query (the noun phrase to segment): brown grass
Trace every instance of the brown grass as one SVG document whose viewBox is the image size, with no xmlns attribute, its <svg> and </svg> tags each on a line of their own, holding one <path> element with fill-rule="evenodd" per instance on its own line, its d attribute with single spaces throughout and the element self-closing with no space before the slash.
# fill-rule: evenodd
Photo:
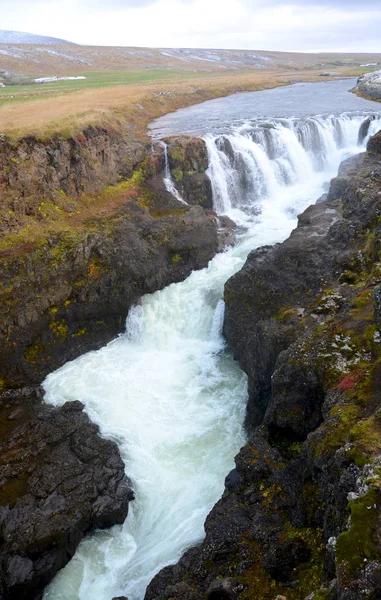
<svg viewBox="0 0 381 600">
<path fill-rule="evenodd" d="M 152 119 L 182 107 L 240 91 L 252 91 L 271 88 L 298 80 L 317 80 L 319 72 L 298 72 L 298 74 L 279 71 L 245 74 L 213 75 L 206 79 L 205 76 L 176 81 L 91 89 L 66 93 L 60 96 L 30 100 L 15 104 L 6 104 L 0 110 L 0 131 L 15 139 L 31 133 L 40 137 L 48 137 L 58 133 L 69 136 L 82 131 L 88 124 L 117 127 L 127 122 L 135 131 L 135 136 L 144 135 L 144 130 L 148 122 Z"/>
</svg>

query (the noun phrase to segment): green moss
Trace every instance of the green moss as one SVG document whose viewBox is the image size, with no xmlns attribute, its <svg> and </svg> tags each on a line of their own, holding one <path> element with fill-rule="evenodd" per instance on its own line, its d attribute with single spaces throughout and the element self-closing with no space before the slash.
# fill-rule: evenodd
<svg viewBox="0 0 381 600">
<path fill-rule="evenodd" d="M 353 446 L 349 454 L 357 465 L 362 467 L 367 463 L 372 456 L 378 455 L 381 451 L 381 416 L 374 415 L 370 417 L 357 422 L 351 430 L 348 437 Z"/>
<path fill-rule="evenodd" d="M 366 562 L 372 560 L 380 560 L 380 555 L 375 542 L 374 529 L 378 519 L 381 496 L 379 491 L 373 489 L 360 498 L 349 503 L 351 514 L 351 525 L 350 530 L 343 533 L 338 537 L 336 548 L 337 562 L 350 578 L 355 578 L 362 569 L 366 566 Z"/>
<path fill-rule="evenodd" d="M 170 147 L 169 151 L 169 155 L 172 160 L 175 161 L 179 162 L 184 160 L 184 151 L 179 147 Z"/>
<path fill-rule="evenodd" d="M 310 442 L 313 449 L 315 457 L 321 456 L 339 448 L 344 445 L 350 430 L 356 423 L 360 413 L 360 407 L 350 404 L 337 406 L 330 411 L 330 418 L 321 426 L 319 438 Z"/>
<path fill-rule="evenodd" d="M 354 305 L 356 309 L 360 309 L 365 307 L 372 303 L 372 298 L 373 294 L 372 290 L 367 290 L 360 292 L 356 297 L 354 301 Z"/>
<path fill-rule="evenodd" d="M 79 337 L 87 334 L 88 332 L 88 331 L 87 327 L 85 327 L 72 334 L 71 335 L 72 338 Z"/>
<path fill-rule="evenodd" d="M 68 327 L 65 320 L 58 321 L 54 319 L 49 326 L 49 329 L 53 332 L 55 336 L 61 339 L 61 341 L 65 341 L 67 339 L 68 333 Z"/>
<path fill-rule="evenodd" d="M 346 270 L 340 275 L 339 279 L 339 283 L 347 283 L 350 285 L 354 285 L 358 279 L 358 275 L 352 271 L 350 270 Z"/>
<path fill-rule="evenodd" d="M 244 600 L 252 600 L 256 598 L 263 600 L 273 600 L 279 595 L 286 596 L 288 600 L 301 600 L 320 587 L 320 582 L 323 570 L 325 551 L 323 532 L 319 529 L 305 528 L 295 529 L 288 522 L 281 533 L 280 540 L 301 540 L 308 548 L 311 554 L 310 559 L 305 563 L 300 564 L 295 571 L 295 580 L 299 581 L 296 588 L 287 587 L 283 584 L 273 581 L 262 565 L 262 553 L 259 543 L 250 541 L 244 538 L 243 542 L 252 561 L 251 566 L 243 573 L 236 573 L 237 559 L 232 559 L 230 574 L 236 577 L 246 588 L 239 596 Z"/>
<path fill-rule="evenodd" d="M 26 350 L 25 357 L 26 361 L 30 364 L 34 365 L 38 362 L 45 351 L 45 348 L 40 338 L 40 340 L 35 343 L 28 346 Z"/>
<path fill-rule="evenodd" d="M 172 263 L 176 264 L 181 261 L 181 255 L 179 253 L 175 253 L 172 257 Z"/>
<path fill-rule="evenodd" d="M 102 266 L 99 261 L 94 260 L 89 263 L 88 268 L 88 275 L 89 279 L 93 280 L 97 280 L 100 278 L 102 271 Z"/>
<path fill-rule="evenodd" d="M 171 173 L 174 179 L 178 182 L 182 180 L 184 175 L 183 171 L 181 169 L 177 168 L 176 168 L 172 170 Z"/>
</svg>

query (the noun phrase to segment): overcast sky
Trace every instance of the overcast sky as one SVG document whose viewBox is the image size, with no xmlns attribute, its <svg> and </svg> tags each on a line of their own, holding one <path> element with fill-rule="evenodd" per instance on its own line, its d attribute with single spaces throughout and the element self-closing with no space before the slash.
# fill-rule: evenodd
<svg viewBox="0 0 381 600">
<path fill-rule="evenodd" d="M 167 47 L 235 48 L 298 51 L 381 52 L 381 0 L 210 0 L 0 0 L 0 28 L 33 33 L 63 38 L 80 44 Z"/>
</svg>

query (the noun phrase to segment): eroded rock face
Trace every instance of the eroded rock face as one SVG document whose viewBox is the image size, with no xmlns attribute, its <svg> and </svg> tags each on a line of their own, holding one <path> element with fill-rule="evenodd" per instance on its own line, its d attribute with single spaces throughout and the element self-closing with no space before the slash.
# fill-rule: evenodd
<svg viewBox="0 0 381 600">
<path fill-rule="evenodd" d="M 40 400 L 41 394 L 40 389 L 25 389 L 21 391 L 3 393 L 0 397 L 1 436 L 0 441 L 1 464 L 0 507 L 0 597 L 9 600 L 34 599 L 43 588 L 70 559 L 85 533 L 94 527 L 107 527 L 124 522 L 133 493 L 116 445 L 98 436 L 98 429 L 82 411 L 84 406 L 79 402 L 68 403 L 59 409 L 43 405 Z"/>
<path fill-rule="evenodd" d="M 234 592 L 240 600 L 285 598 L 293 600 L 308 600 L 314 597 L 335 600 L 378 600 L 381 596 L 381 545 L 380 541 L 381 491 L 379 480 L 381 414 L 380 256 L 381 173 L 379 155 L 369 153 L 342 167 L 341 176 L 348 178 L 347 184 L 331 193 L 333 199 L 309 208 L 300 216 L 298 227 L 284 244 L 259 249 L 250 254 L 243 269 L 228 281 L 225 288 L 225 333 L 237 359 L 249 377 L 249 401 L 247 417 L 248 443 L 236 458 L 236 468 L 226 477 L 224 495 L 208 516 L 205 526 L 206 537 L 201 545 L 188 551 L 176 566 L 164 569 L 156 576 L 147 590 L 146 600 L 170 598 L 175 587 L 186 583 L 189 600 L 203 600 L 216 581 L 235 578 Z"/>
<path fill-rule="evenodd" d="M 366 74 L 362 76 L 358 79 L 356 88 L 360 94 L 366 97 L 377 101 L 381 100 L 381 70 L 377 70 Z"/>
<path fill-rule="evenodd" d="M 33 247 L 0 253 L 1 272 L 0 276 L 2 312 L 0 326 L 0 386 L 16 387 L 41 382 L 47 374 L 72 359 L 90 350 L 102 347 L 123 330 L 128 310 L 142 295 L 156 291 L 171 283 L 185 279 L 193 270 L 205 267 L 218 250 L 217 223 L 214 214 L 208 214 L 200 207 L 173 207 L 161 199 L 156 210 L 154 203 L 150 212 L 136 202 L 129 202 L 110 218 L 93 222 L 92 226 L 57 234 Z"/>
<path fill-rule="evenodd" d="M 59 191 L 74 198 L 85 192 L 93 192 L 107 185 L 114 185 L 122 178 L 130 177 L 137 166 L 143 159 L 149 148 L 147 142 L 138 142 L 128 130 L 118 131 L 90 126 L 77 136 L 66 139 L 59 136 L 45 140 L 40 140 L 33 136 L 28 136 L 14 143 L 3 137 L 0 141 L 0 207 L 3 202 L 10 203 L 15 214 L 27 215 L 34 211 L 43 199 L 54 199 Z"/>
<path fill-rule="evenodd" d="M 379 132 L 369 140 L 367 147 L 368 152 L 369 152 L 376 155 L 381 155 L 381 132 Z"/>
<path fill-rule="evenodd" d="M 168 155 L 168 160 L 172 178 L 175 186 L 183 198 L 188 204 L 195 205 L 199 205 L 207 209 L 213 209 L 212 189 L 210 179 L 206 174 L 209 164 L 208 154 L 205 142 L 201 139 L 186 137 L 174 137 L 166 139 Z"/>
</svg>

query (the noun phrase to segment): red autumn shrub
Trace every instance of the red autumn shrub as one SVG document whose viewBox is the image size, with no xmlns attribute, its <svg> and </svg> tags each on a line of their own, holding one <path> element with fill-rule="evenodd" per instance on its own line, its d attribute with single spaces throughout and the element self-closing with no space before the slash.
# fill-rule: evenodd
<svg viewBox="0 0 381 600">
<path fill-rule="evenodd" d="M 353 373 L 349 373 L 351 374 L 346 375 L 339 384 L 338 383 L 337 389 L 341 391 L 346 391 L 351 390 L 356 386 L 358 378 L 358 374 Z"/>
</svg>

